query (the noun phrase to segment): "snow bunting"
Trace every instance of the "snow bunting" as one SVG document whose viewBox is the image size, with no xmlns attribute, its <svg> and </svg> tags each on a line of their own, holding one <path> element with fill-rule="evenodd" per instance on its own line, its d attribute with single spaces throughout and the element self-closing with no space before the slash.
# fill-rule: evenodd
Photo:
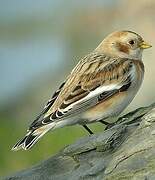
<svg viewBox="0 0 155 180">
<path fill-rule="evenodd" d="M 94 122 L 101 122 L 108 125 L 108 119 L 119 115 L 133 99 L 140 87 L 143 80 L 144 72 L 144 66 L 142 60 L 142 55 L 143 49 L 150 48 L 151 46 L 143 40 L 141 36 L 134 32 L 128 31 L 119 31 L 111 34 L 104 39 L 95 50 L 83 58 L 79 62 L 66 79 L 55 92 L 40 114 L 31 124 L 25 137 L 16 143 L 12 149 L 13 150 L 18 150 L 22 148 L 26 150 L 30 148 L 46 133 L 51 130 L 65 126 L 70 125 L 81 124 L 91 135 L 92 131 L 85 125 Z"/>
</svg>

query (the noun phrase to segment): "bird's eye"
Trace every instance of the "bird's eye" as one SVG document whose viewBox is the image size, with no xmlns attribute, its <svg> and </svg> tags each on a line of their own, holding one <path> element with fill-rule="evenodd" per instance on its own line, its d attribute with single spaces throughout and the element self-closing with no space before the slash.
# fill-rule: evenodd
<svg viewBox="0 0 155 180">
<path fill-rule="evenodd" d="M 135 43 L 135 41 L 134 40 L 130 40 L 129 43 L 130 45 L 134 45 Z"/>
</svg>

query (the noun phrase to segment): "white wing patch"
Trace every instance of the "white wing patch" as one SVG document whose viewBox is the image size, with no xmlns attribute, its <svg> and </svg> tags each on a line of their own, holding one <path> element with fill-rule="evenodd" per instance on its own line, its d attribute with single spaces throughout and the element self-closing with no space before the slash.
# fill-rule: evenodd
<svg viewBox="0 0 155 180">
<path fill-rule="evenodd" d="M 72 109 L 73 107 L 74 106 L 81 103 L 82 102 L 83 102 L 96 96 L 97 96 L 106 91 L 110 91 L 115 89 L 119 89 L 122 85 L 114 84 L 110 84 L 112 85 L 102 86 L 97 88 L 93 91 L 92 91 L 85 97 L 73 103 L 67 107 L 63 109 L 63 111 L 63 112 L 62 111 L 61 109 L 60 111 L 63 113 L 64 112 L 66 112 Z"/>
</svg>

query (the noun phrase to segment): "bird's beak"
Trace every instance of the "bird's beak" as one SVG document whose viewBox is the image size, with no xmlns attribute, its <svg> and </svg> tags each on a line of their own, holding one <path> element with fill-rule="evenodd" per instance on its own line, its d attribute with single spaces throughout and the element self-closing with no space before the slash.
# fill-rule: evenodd
<svg viewBox="0 0 155 180">
<path fill-rule="evenodd" d="M 140 43 L 140 48 L 142 49 L 146 49 L 151 47 L 153 46 L 147 43 L 148 42 L 142 41 L 144 42 Z"/>
</svg>

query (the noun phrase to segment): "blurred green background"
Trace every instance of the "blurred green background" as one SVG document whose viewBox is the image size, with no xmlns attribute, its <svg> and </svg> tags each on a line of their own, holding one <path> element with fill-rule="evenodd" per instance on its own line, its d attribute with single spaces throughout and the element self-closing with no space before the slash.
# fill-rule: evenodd
<svg viewBox="0 0 155 180">
<path fill-rule="evenodd" d="M 140 34 L 149 42 L 153 45 L 153 48 L 146 51 L 143 57 L 146 69 L 145 79 L 140 91 L 134 100 L 126 111 L 150 104 L 155 101 L 155 96 L 154 92 L 155 86 L 155 55 L 154 51 L 155 39 L 155 0 L 97 0 L 93 1 L 87 0 L 83 1 L 59 0 L 0 0 L 0 123 L 0 176 L 8 175 L 14 172 L 31 166 L 38 162 L 47 158 L 60 150 L 60 149 L 87 134 L 83 129 L 77 126 L 59 129 L 44 136 L 38 144 L 28 151 L 11 152 L 10 150 L 14 143 L 25 134 L 27 126 L 34 120 L 35 116 L 39 113 L 50 96 L 77 63 L 80 58 L 94 49 L 106 35 L 116 30 L 132 30 Z M 91 125 L 91 128 L 96 132 L 104 130 L 102 125 Z"/>
</svg>

